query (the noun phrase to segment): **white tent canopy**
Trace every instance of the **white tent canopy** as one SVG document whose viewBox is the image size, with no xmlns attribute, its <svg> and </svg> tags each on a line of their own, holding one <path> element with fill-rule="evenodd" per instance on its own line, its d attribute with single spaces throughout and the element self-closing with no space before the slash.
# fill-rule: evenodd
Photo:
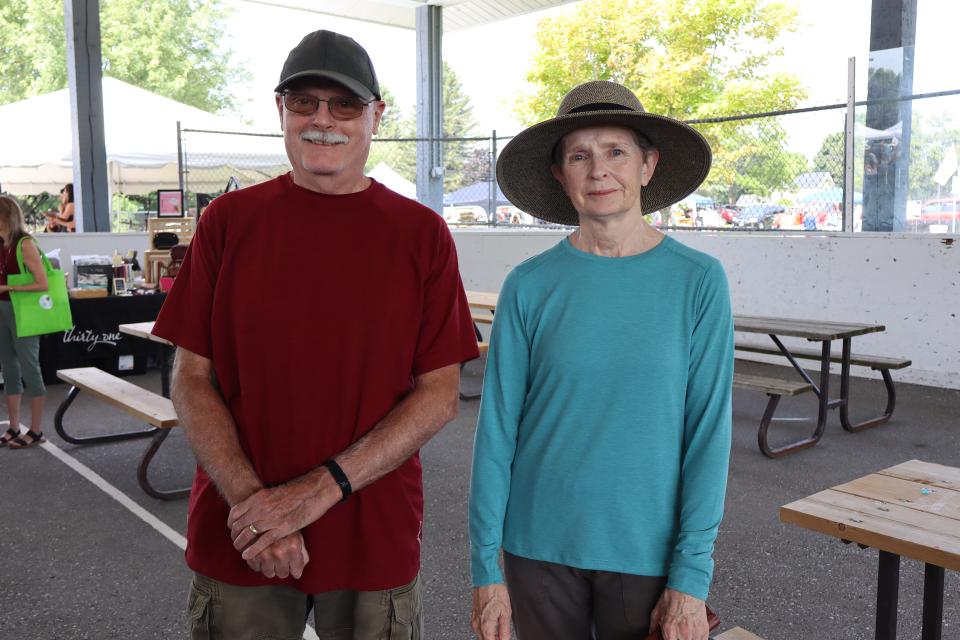
<svg viewBox="0 0 960 640">
<path fill-rule="evenodd" d="M 132 194 L 140 194 L 179 187 L 178 169 L 177 122 L 184 128 L 254 134 L 251 129 L 239 123 L 149 92 L 109 77 L 103 77 L 105 142 L 111 191 Z M 65 89 L 0 106 L 0 185 L 4 191 L 19 195 L 58 191 L 62 185 L 73 180 L 72 163 L 72 140 L 69 91 Z M 283 171 L 288 164 L 281 137 L 187 133 L 184 137 L 184 152 L 188 170 L 188 188 L 194 191 L 216 192 L 223 189 L 230 174 L 238 177 L 241 185 L 246 186 Z"/>
<path fill-rule="evenodd" d="M 393 191 L 411 199 L 416 199 L 416 185 L 396 172 L 394 169 L 384 162 L 380 162 L 371 170 L 366 174 Z"/>
</svg>

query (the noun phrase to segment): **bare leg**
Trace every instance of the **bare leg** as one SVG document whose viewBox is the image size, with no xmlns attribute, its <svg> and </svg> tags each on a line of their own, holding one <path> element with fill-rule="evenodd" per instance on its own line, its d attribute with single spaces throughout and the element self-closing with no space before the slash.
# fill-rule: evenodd
<svg viewBox="0 0 960 640">
<path fill-rule="evenodd" d="M 6 402 L 9 420 L 9 424 L 10 428 L 19 429 L 20 423 L 20 416 L 21 394 L 14 395 L 6 395 Z"/>
<path fill-rule="evenodd" d="M 30 429 L 35 433 L 42 433 L 43 422 L 42 420 L 45 396 L 38 396 L 31 399 L 31 424 Z"/>
</svg>

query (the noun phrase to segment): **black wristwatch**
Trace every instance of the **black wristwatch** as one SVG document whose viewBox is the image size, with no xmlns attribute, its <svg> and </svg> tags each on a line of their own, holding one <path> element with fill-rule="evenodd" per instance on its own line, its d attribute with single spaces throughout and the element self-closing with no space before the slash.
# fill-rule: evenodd
<svg viewBox="0 0 960 640">
<path fill-rule="evenodd" d="M 340 487 L 342 494 L 341 502 L 345 501 L 352 494 L 352 487 L 349 480 L 343 470 L 333 458 L 326 461 L 320 465 L 327 468 L 338 486 Z"/>
</svg>

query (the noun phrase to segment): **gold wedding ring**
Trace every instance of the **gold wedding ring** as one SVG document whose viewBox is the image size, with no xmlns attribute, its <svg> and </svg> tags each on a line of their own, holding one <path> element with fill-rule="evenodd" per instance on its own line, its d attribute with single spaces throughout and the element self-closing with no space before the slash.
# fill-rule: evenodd
<svg viewBox="0 0 960 640">
<path fill-rule="evenodd" d="M 249 531 L 255 536 L 261 535 L 260 534 L 260 533 L 257 529 L 254 524 L 252 524 L 248 526 Z"/>
</svg>

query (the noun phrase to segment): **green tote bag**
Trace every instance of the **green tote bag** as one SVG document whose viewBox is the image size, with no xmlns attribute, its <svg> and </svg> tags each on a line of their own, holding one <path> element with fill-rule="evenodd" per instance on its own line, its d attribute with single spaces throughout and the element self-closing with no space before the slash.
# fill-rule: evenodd
<svg viewBox="0 0 960 640">
<path fill-rule="evenodd" d="M 65 278 L 62 270 L 54 268 L 37 244 L 47 277 L 48 289 L 44 291 L 9 291 L 16 323 L 17 337 L 25 337 L 66 331 L 73 327 L 72 317 Z M 22 237 L 17 246 L 17 259 L 20 273 L 7 275 L 8 285 L 15 286 L 29 285 L 34 283 L 34 277 L 24 265 L 22 253 L 22 244 L 28 237 Z"/>
</svg>

